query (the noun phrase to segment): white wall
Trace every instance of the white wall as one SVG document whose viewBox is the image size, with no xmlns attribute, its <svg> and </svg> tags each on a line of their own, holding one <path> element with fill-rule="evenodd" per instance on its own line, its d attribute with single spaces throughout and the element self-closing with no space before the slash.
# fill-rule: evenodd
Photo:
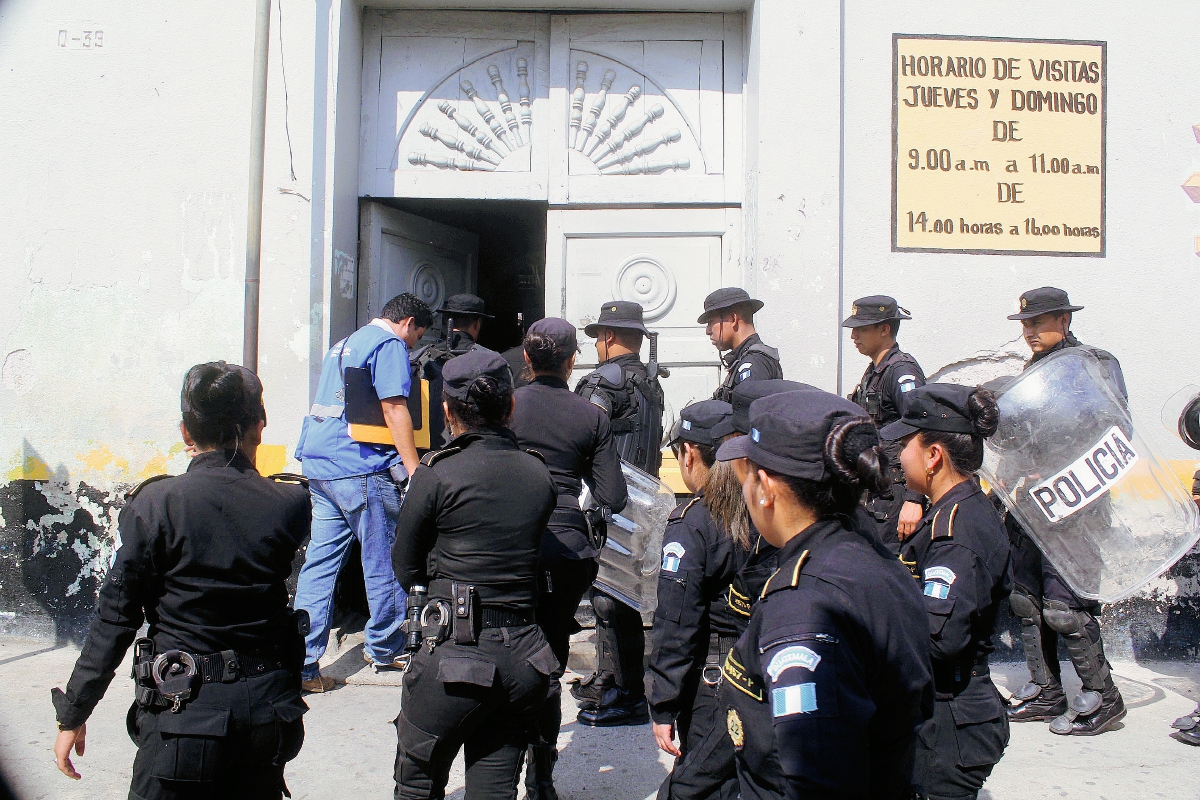
<svg viewBox="0 0 1200 800">
<path fill-rule="evenodd" d="M 1200 62 L 1194 57 L 1194 33 L 1200 26 L 1200 5 L 1175 3 L 1138 5 L 1134 21 L 1128 3 L 1014 2 L 983 4 L 923 1 L 898 5 L 849 0 L 846 13 L 845 292 L 845 305 L 862 295 L 893 294 L 915 317 L 901 327 L 901 340 L 930 374 L 954 362 L 971 362 L 1007 352 L 1024 359 L 1028 354 L 1017 323 L 1006 320 L 1022 291 L 1044 285 L 1063 287 L 1084 310 L 1076 314 L 1073 328 L 1083 341 L 1112 351 L 1123 364 L 1134 412 L 1172 458 L 1196 458 L 1156 422 L 1165 399 L 1185 383 L 1200 383 L 1200 307 L 1195 292 L 1200 262 L 1194 248 L 1200 216 L 1179 185 L 1200 167 L 1200 146 L 1190 126 L 1200 121 Z M 1107 42 L 1107 257 L 1101 258 L 895 253 L 890 251 L 892 33 L 1101 40 Z M 846 339 L 843 385 L 853 387 L 867 363 Z M 1016 371 L 1018 360 L 974 370 L 970 379 L 982 378 L 989 371 Z"/>
</svg>

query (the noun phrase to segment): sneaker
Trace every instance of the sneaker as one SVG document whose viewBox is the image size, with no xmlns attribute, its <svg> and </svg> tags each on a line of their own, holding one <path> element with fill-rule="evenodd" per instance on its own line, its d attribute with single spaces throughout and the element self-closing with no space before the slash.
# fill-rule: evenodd
<svg viewBox="0 0 1200 800">
<path fill-rule="evenodd" d="M 335 687 L 335 682 L 333 678 L 318 674 L 310 679 L 302 679 L 301 683 L 301 687 L 303 691 L 311 693 L 322 693 L 330 691 Z"/>
<path fill-rule="evenodd" d="M 1012 706 L 1007 711 L 1010 722 L 1041 721 L 1053 720 L 1067 713 L 1069 706 L 1061 685 L 1055 684 L 1044 687 L 1035 683 L 1028 683 L 1012 696 Z"/>
<path fill-rule="evenodd" d="M 363 656 L 366 663 L 370 665 L 376 673 L 395 670 L 404 671 L 406 670 L 411 659 L 410 653 L 402 653 L 396 656 L 390 661 L 376 661 L 364 651 Z"/>
<path fill-rule="evenodd" d="M 1077 735 L 1086 736 L 1097 735 L 1104 732 L 1125 716 L 1127 712 L 1119 691 L 1114 685 L 1102 692 L 1084 690 L 1070 702 L 1070 710 L 1053 721 L 1050 726 L 1051 732 L 1061 735 Z"/>
</svg>

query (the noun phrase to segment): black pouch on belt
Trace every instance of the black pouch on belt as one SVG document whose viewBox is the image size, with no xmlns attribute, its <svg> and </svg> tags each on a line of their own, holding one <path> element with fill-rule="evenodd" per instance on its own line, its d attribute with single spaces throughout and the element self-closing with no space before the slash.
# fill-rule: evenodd
<svg viewBox="0 0 1200 800">
<path fill-rule="evenodd" d="M 480 597 L 473 585 L 453 582 L 452 586 L 454 609 L 454 637 L 456 644 L 477 644 L 482 625 L 482 607 Z"/>
</svg>

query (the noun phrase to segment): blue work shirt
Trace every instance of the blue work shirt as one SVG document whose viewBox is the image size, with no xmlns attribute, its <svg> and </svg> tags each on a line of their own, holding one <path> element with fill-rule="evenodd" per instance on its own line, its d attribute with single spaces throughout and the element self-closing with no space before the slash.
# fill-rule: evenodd
<svg viewBox="0 0 1200 800">
<path fill-rule="evenodd" d="M 403 465 L 395 447 L 359 443 L 349 437 L 345 409 L 343 372 L 348 367 L 369 368 L 376 393 L 382 399 L 409 396 L 411 384 L 408 348 L 383 319 L 377 319 L 331 347 L 324 357 L 318 390 L 309 416 L 304 419 L 295 455 L 302 463 L 304 476 L 311 478 L 326 480 L 370 474 L 385 471 L 395 465 Z"/>
</svg>

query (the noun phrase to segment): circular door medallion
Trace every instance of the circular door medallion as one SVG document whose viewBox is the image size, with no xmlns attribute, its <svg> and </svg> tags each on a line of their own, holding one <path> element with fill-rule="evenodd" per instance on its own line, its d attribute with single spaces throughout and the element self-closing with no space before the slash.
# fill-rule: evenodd
<svg viewBox="0 0 1200 800">
<path fill-rule="evenodd" d="M 416 266 L 412 274 L 410 291 L 429 306 L 430 310 L 438 310 L 445 299 L 445 282 L 440 270 L 430 262 L 422 262 Z"/>
<path fill-rule="evenodd" d="M 674 305 L 677 290 L 675 278 L 671 269 L 649 255 L 639 254 L 628 259 L 614 274 L 612 290 L 615 298 L 639 303 L 643 308 L 645 321 L 651 321 L 659 319 L 666 315 Z"/>
</svg>

